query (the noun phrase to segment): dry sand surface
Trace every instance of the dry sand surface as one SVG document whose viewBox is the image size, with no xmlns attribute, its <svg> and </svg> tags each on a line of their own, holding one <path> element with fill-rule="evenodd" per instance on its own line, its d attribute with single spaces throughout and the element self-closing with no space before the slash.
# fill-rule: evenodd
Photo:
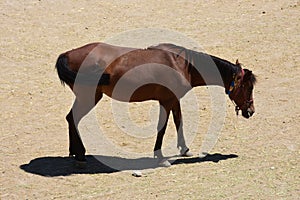
<svg viewBox="0 0 300 200">
<path fill-rule="evenodd" d="M 30 0 L 26 1 L 0 0 L 1 37 L 0 44 L 0 88 L 1 138 L 0 199 L 300 199 L 300 144 L 299 129 L 300 109 L 299 105 L 300 95 L 300 2 L 295 0 L 258 1 L 152 1 L 94 1 Z M 258 82 L 255 88 L 255 98 L 256 114 L 250 119 L 236 118 L 233 105 L 227 100 L 227 115 L 217 143 L 211 151 L 212 156 L 204 161 L 194 158 L 180 161 L 168 168 L 156 168 L 148 171 L 140 178 L 132 177 L 130 170 L 117 172 L 107 169 L 90 156 L 87 169 L 78 169 L 73 166 L 72 160 L 68 158 L 68 132 L 65 117 L 71 106 L 74 96 L 68 87 L 62 87 L 56 73 L 54 66 L 59 53 L 95 41 L 106 41 L 113 36 L 138 28 L 161 28 L 179 32 L 199 43 L 209 53 L 234 62 L 237 58 L 258 76 Z M 96 108 L 99 122 L 115 145 L 132 151 L 146 154 L 152 151 L 156 135 L 143 139 L 124 134 L 111 117 L 111 100 L 105 97 Z M 190 147 L 197 157 L 210 117 L 209 97 L 204 95 L 199 106 L 200 126 Z M 153 102 L 130 105 L 132 119 L 138 124 L 149 123 L 149 112 L 156 112 L 157 103 Z M 175 137 L 174 127 L 171 122 L 166 134 L 165 143 Z M 205 93 L 206 87 L 194 89 L 197 95 Z M 87 154 L 91 156 L 92 150 L 87 147 Z"/>
</svg>

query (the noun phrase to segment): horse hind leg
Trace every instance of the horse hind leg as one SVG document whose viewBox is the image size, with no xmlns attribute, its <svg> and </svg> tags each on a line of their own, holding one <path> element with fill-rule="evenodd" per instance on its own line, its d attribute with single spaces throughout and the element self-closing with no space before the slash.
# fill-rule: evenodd
<svg viewBox="0 0 300 200">
<path fill-rule="evenodd" d="M 79 134 L 78 128 L 78 124 L 76 123 L 75 123 L 73 111 L 75 106 L 74 106 L 73 107 L 70 111 L 66 117 L 67 122 L 68 120 L 69 128 L 69 155 L 70 157 L 75 156 L 76 161 L 80 161 L 84 162 L 85 160 L 85 149 Z M 75 101 L 74 105 L 76 104 L 76 102 Z"/>
<path fill-rule="evenodd" d="M 67 120 L 69 125 L 69 155 L 71 156 L 75 156 L 75 160 L 82 163 L 86 162 L 85 155 L 86 151 L 80 136 L 78 129 L 78 125 L 80 121 L 97 103 L 102 97 L 102 94 L 98 94 L 94 101 L 88 101 L 88 100 L 84 98 L 80 98 L 76 97 L 75 101 L 72 108 L 66 117 Z"/>
</svg>

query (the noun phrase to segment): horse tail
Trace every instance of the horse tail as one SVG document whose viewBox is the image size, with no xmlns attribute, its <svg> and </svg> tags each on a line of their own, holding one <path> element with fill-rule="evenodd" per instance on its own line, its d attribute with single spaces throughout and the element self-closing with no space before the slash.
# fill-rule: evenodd
<svg viewBox="0 0 300 200">
<path fill-rule="evenodd" d="M 60 80 L 63 85 L 65 84 L 65 83 L 69 85 L 70 84 L 74 84 L 77 74 L 77 72 L 75 72 L 69 69 L 68 64 L 68 60 L 65 54 L 61 54 L 58 58 L 55 66 Z"/>
<path fill-rule="evenodd" d="M 55 66 L 60 80 L 63 85 L 65 84 L 69 85 L 75 83 L 76 78 L 78 74 L 78 72 L 71 70 L 68 65 L 68 59 L 66 55 L 65 54 L 61 54 L 58 58 Z M 101 70 L 97 70 L 92 73 L 80 73 L 80 78 L 78 78 L 78 83 L 85 85 L 95 85 L 97 82 L 97 85 L 107 85 L 109 84 L 110 76 L 109 74 L 101 73 Z"/>
</svg>

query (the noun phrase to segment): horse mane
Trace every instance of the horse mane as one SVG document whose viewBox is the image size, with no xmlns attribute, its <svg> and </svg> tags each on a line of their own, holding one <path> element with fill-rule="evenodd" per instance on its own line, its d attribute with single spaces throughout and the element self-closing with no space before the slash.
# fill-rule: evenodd
<svg viewBox="0 0 300 200">
<path fill-rule="evenodd" d="M 194 66 L 197 65 L 197 61 L 200 61 L 204 59 L 210 59 L 214 61 L 216 65 L 221 65 L 229 67 L 233 67 L 237 70 L 238 66 L 228 61 L 212 55 L 202 52 L 197 52 L 197 51 L 173 44 L 169 43 L 163 43 L 156 46 L 151 46 L 147 48 L 150 49 L 160 49 L 169 51 L 173 53 L 177 54 L 177 57 L 181 56 L 185 58 L 186 61 L 194 65 Z"/>
<path fill-rule="evenodd" d="M 209 60 L 214 62 L 214 63 L 218 68 L 221 74 L 224 74 L 223 79 L 227 79 L 222 81 L 226 82 L 231 80 L 228 79 L 231 79 L 234 74 L 238 74 L 242 72 L 242 64 L 238 63 L 239 64 L 234 64 L 226 60 L 203 52 L 197 52 L 197 51 L 173 44 L 169 43 L 162 43 L 156 46 L 151 46 L 147 48 L 150 49 L 160 49 L 168 51 L 173 53 L 177 55 L 177 57 L 181 56 L 185 59 L 186 65 L 188 65 L 189 69 L 188 70 L 190 71 L 192 67 L 202 67 L 198 65 L 202 62 L 209 62 Z M 253 85 L 257 82 L 256 74 L 255 76 L 252 72 L 251 74 L 250 80 Z"/>
<path fill-rule="evenodd" d="M 156 46 L 152 46 L 148 48 L 162 49 L 173 53 L 175 53 L 178 57 L 180 56 L 184 58 L 186 63 L 189 67 L 188 71 L 190 72 L 192 67 L 193 68 L 197 68 L 202 67 L 200 63 L 214 63 L 218 68 L 221 74 L 224 74 L 223 79 L 228 79 L 232 78 L 232 74 L 236 74 L 240 72 L 242 70 L 241 66 L 237 65 L 234 64 L 228 61 L 212 55 L 202 52 L 200 52 L 180 46 L 173 44 L 167 43 L 163 43 Z M 223 80 L 224 82 L 230 80 Z"/>
</svg>

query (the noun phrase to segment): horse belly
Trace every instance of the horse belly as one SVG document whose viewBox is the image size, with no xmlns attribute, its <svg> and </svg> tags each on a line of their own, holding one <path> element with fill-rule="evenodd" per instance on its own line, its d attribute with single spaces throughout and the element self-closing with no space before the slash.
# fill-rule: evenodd
<svg viewBox="0 0 300 200">
<path fill-rule="evenodd" d="M 112 85 L 104 86 L 101 87 L 101 91 L 108 96 L 116 100 L 124 102 L 138 102 L 150 100 L 167 101 L 174 98 L 180 99 L 182 97 L 191 89 L 191 87 L 184 85 L 178 85 L 171 88 L 158 84 L 151 83 L 149 84 L 150 83 L 142 85 L 136 84 L 138 85 L 130 84 L 117 84 L 113 86 Z"/>
</svg>

